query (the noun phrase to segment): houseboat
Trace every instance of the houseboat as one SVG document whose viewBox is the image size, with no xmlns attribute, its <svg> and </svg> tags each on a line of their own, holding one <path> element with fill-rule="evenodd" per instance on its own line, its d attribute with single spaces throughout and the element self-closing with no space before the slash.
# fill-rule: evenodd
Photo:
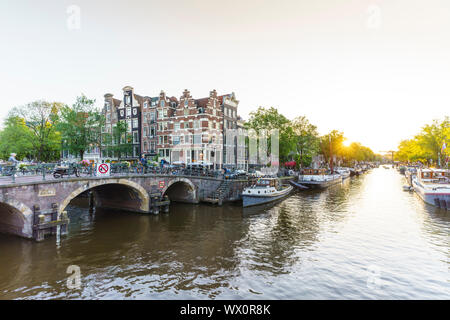
<svg viewBox="0 0 450 320">
<path fill-rule="evenodd" d="M 443 209 L 450 210 L 450 171 L 441 169 L 418 169 L 416 175 L 412 177 L 412 185 L 416 193 L 427 203 Z"/>
<path fill-rule="evenodd" d="M 289 185 L 282 185 L 281 181 L 277 178 L 273 177 L 261 177 L 252 186 L 245 188 L 242 194 L 243 202 L 243 207 L 255 206 L 271 202 L 285 197 L 292 191 L 293 187 Z"/>
<path fill-rule="evenodd" d="M 341 175 L 342 179 L 343 180 L 344 180 L 350 177 L 351 175 L 350 169 L 348 168 L 337 168 L 333 170 L 335 171 L 335 172 Z"/>
<path fill-rule="evenodd" d="M 306 168 L 301 170 L 300 174 L 298 177 L 298 183 L 299 183 L 310 188 L 325 188 L 332 185 L 337 184 L 342 182 L 342 177 L 340 174 L 336 173 L 329 174 L 327 169 L 323 168 L 315 169 Z"/>
</svg>

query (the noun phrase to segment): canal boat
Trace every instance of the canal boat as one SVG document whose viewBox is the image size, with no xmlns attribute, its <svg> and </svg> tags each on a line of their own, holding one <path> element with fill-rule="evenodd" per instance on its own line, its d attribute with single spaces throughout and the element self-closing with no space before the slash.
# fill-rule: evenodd
<svg viewBox="0 0 450 320">
<path fill-rule="evenodd" d="M 296 182 L 292 180 L 290 180 L 289 183 L 295 188 L 301 190 L 306 190 L 310 189 L 308 187 Z"/>
<path fill-rule="evenodd" d="M 293 187 L 289 185 L 282 185 L 280 179 L 273 177 L 261 177 L 251 186 L 244 189 L 242 194 L 243 202 L 243 207 L 255 206 L 271 202 L 282 198 L 287 196 L 293 189 Z"/>
<path fill-rule="evenodd" d="M 421 197 L 423 201 L 427 203 L 443 209 L 450 210 L 450 171 L 441 169 L 418 169 L 416 175 L 412 177 L 412 186 L 417 194 Z"/>
<path fill-rule="evenodd" d="M 298 177 L 298 183 L 299 183 L 310 188 L 325 188 L 335 184 L 342 183 L 343 180 L 341 175 L 337 173 L 327 173 L 328 170 L 325 168 L 314 169 L 306 168 L 301 170 L 300 174 Z"/>
<path fill-rule="evenodd" d="M 350 177 L 351 176 L 351 172 L 349 168 L 337 168 L 333 170 L 340 175 L 341 175 L 342 179 L 343 180 L 344 180 Z"/>
</svg>

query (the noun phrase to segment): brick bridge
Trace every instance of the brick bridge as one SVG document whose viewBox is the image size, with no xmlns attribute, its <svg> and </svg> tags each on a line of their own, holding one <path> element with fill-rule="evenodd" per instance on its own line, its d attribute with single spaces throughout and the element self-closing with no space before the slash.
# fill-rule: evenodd
<svg viewBox="0 0 450 320">
<path fill-rule="evenodd" d="M 130 175 L 103 177 L 88 177 L 19 182 L 0 185 L 0 232 L 12 234 L 27 238 L 41 240 L 45 234 L 39 233 L 39 229 L 52 229 L 48 233 L 52 234 L 56 232 L 56 226 L 67 220 L 65 209 L 72 200 L 81 195 L 92 191 L 95 207 L 117 208 L 142 213 L 149 213 L 152 199 L 150 195 L 159 192 L 168 196 L 171 201 L 191 203 L 197 203 L 201 201 L 220 202 L 238 198 L 242 188 L 246 185 L 247 181 L 231 181 L 209 177 L 193 176 L 153 175 Z M 222 190 L 226 189 L 225 193 L 217 197 L 217 190 Z"/>
</svg>

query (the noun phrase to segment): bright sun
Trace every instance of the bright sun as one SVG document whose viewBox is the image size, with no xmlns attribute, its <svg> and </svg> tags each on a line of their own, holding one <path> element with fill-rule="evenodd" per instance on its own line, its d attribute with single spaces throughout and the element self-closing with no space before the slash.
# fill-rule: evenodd
<svg viewBox="0 0 450 320">
<path fill-rule="evenodd" d="M 343 143 L 343 145 L 347 147 L 351 145 L 352 142 L 348 140 L 345 140 Z"/>
</svg>

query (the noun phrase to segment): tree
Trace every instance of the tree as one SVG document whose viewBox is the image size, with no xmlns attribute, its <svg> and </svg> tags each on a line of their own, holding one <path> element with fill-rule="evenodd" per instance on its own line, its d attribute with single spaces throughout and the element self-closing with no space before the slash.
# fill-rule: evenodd
<svg viewBox="0 0 450 320">
<path fill-rule="evenodd" d="M 133 150 L 132 149 L 132 136 L 129 132 L 125 121 L 119 121 L 115 127 L 113 127 L 112 133 L 103 134 L 102 145 L 102 153 L 111 154 L 116 155 L 120 159 L 124 155 L 131 154 Z"/>
<path fill-rule="evenodd" d="M 449 155 L 449 147 L 442 153 L 442 147 L 444 143 L 448 146 L 450 135 L 450 121 L 448 117 L 445 117 L 445 119 L 441 121 L 435 120 L 430 124 L 425 125 L 419 133 L 411 139 L 401 141 L 398 147 L 398 151 L 395 155 L 395 159 L 401 161 L 420 161 L 424 163 L 430 163 L 439 164 L 439 162 L 443 165 L 447 156 Z"/>
<path fill-rule="evenodd" d="M 295 150 L 294 132 L 290 125 L 290 121 L 284 115 L 280 114 L 276 108 L 272 107 L 268 108 L 259 107 L 256 111 L 250 113 L 250 118 L 245 125 L 247 129 L 254 129 L 259 135 L 264 130 L 269 132 L 275 129 L 279 130 L 279 158 L 280 162 L 284 162 L 288 160 L 290 151 Z M 270 140 L 268 143 L 268 148 L 270 151 Z"/>
<path fill-rule="evenodd" d="M 345 138 L 343 133 L 336 130 L 332 130 L 329 134 L 325 135 L 320 138 L 320 150 L 324 157 L 326 162 L 330 162 L 330 150 L 334 156 L 345 156 L 343 145 Z M 330 148 L 330 141 L 331 143 L 331 151 Z"/>
<path fill-rule="evenodd" d="M 320 141 L 318 132 L 316 126 L 312 125 L 306 117 L 303 116 L 295 118 L 291 121 L 291 126 L 295 136 L 294 137 L 296 150 L 298 154 L 298 162 L 300 167 L 311 165 L 310 164 L 313 156 L 319 151 L 319 147 Z"/>
<path fill-rule="evenodd" d="M 30 140 L 33 146 L 33 150 L 36 160 L 41 161 L 50 161 L 59 158 L 60 148 L 60 136 L 56 129 L 56 125 L 58 121 L 58 114 L 63 104 L 57 102 L 35 101 L 23 106 L 13 108 L 9 114 L 9 117 L 15 117 L 23 119 L 26 125 L 31 131 L 33 135 Z"/>
<path fill-rule="evenodd" d="M 72 107 L 64 106 L 61 110 L 61 115 L 58 127 L 61 132 L 63 144 L 63 148 L 64 148 L 74 155 L 78 155 L 82 161 L 83 159 L 85 151 L 91 148 L 101 146 L 101 131 L 104 124 L 104 118 L 102 114 L 98 109 L 94 107 L 95 100 L 89 99 L 84 95 L 80 95 L 76 100 Z"/>
<path fill-rule="evenodd" d="M 24 157 L 31 159 L 33 156 L 33 148 L 32 139 L 34 138 L 33 133 L 30 128 L 26 126 L 24 119 L 23 119 L 16 116 L 12 117 L 8 117 L 5 121 L 4 125 L 4 129 L 0 133 L 0 158 L 7 160 L 12 152 L 17 154 L 17 159 L 21 161 Z"/>
</svg>

